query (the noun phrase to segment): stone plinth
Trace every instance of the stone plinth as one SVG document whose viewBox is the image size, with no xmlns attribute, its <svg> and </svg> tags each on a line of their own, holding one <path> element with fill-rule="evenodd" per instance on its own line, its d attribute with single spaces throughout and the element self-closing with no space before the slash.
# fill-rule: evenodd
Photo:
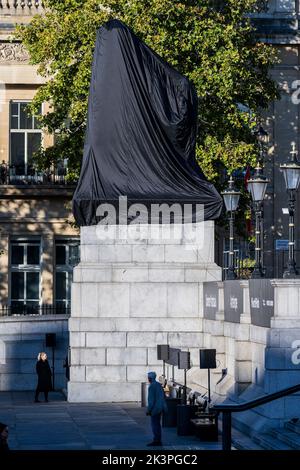
<svg viewBox="0 0 300 470">
<path fill-rule="evenodd" d="M 170 235 L 170 225 L 150 226 L 142 225 L 137 233 L 137 227 L 125 226 L 112 228 L 109 236 L 105 236 L 103 226 L 82 227 L 81 232 L 81 261 L 74 271 L 72 291 L 72 311 L 69 323 L 71 354 L 71 367 L 68 397 L 69 402 L 87 402 L 140 401 L 141 382 L 145 381 L 147 371 L 153 369 L 161 373 L 162 365 L 156 358 L 156 344 L 165 344 L 191 351 L 195 366 L 199 360 L 197 350 L 203 346 L 202 321 L 202 282 L 212 280 L 220 280 L 221 270 L 214 262 L 214 223 L 209 221 L 194 225 L 198 235 L 191 236 L 192 225 L 173 226 L 176 231 L 175 236 Z M 182 381 L 182 371 L 177 371 L 174 378 Z"/>
</svg>

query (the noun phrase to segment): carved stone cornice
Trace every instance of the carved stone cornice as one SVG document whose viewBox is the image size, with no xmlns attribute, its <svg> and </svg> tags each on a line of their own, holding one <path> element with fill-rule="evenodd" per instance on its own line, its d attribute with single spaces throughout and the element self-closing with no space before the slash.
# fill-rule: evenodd
<svg viewBox="0 0 300 470">
<path fill-rule="evenodd" d="M 1 43 L 0 41 L 0 63 L 24 63 L 29 62 L 29 55 L 27 51 L 21 43 Z"/>
</svg>

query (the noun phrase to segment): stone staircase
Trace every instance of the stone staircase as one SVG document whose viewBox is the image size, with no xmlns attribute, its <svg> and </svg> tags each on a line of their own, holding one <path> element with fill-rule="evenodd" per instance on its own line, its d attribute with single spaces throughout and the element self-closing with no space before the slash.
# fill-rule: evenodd
<svg viewBox="0 0 300 470">
<path fill-rule="evenodd" d="M 263 433 L 258 433 L 252 437 L 252 443 L 249 442 L 249 440 L 245 440 L 238 437 L 235 439 L 233 439 L 233 445 L 236 449 L 247 450 L 300 450 L 300 419 L 297 421 L 290 421 L 285 423 L 283 428 L 272 429 L 267 432 Z"/>
</svg>

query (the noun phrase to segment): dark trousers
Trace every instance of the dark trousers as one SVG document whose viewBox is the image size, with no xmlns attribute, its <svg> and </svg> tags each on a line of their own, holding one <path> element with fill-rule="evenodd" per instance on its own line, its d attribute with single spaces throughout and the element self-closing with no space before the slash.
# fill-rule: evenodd
<svg viewBox="0 0 300 470">
<path fill-rule="evenodd" d="M 38 389 L 40 388 L 37 388 L 35 394 L 35 399 L 37 402 L 39 394 L 41 391 Z M 44 391 L 45 402 L 46 401 L 48 401 L 48 391 Z"/>
<path fill-rule="evenodd" d="M 153 441 L 157 443 L 161 442 L 161 413 L 151 416 L 151 425 L 154 438 Z"/>
</svg>

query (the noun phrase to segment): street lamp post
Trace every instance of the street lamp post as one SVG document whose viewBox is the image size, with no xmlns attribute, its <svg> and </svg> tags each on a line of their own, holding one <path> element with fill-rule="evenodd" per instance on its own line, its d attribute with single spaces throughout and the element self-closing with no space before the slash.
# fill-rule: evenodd
<svg viewBox="0 0 300 470">
<path fill-rule="evenodd" d="M 234 181 L 231 175 L 229 182 L 229 186 L 222 193 L 226 209 L 229 215 L 229 264 L 227 274 L 227 280 L 233 280 L 237 278 L 234 265 L 234 214 L 237 209 L 240 196 L 240 192 L 234 188 Z"/>
<path fill-rule="evenodd" d="M 296 268 L 295 253 L 295 226 L 294 221 L 295 207 L 296 193 L 298 189 L 300 181 L 300 165 L 297 159 L 297 153 L 295 143 L 293 143 L 291 153 L 292 157 L 290 162 L 280 165 L 281 171 L 282 169 L 284 175 L 286 188 L 289 195 L 289 242 L 288 246 L 289 248 L 289 257 L 287 267 L 283 275 L 284 278 L 293 278 L 297 276 L 298 272 Z"/>
<path fill-rule="evenodd" d="M 248 180 L 248 189 L 251 194 L 254 206 L 256 223 L 255 224 L 255 264 L 254 269 L 252 273 L 252 278 L 260 278 L 264 277 L 264 268 L 262 264 L 262 259 L 263 239 L 261 231 L 262 223 L 262 203 L 264 199 L 267 187 L 269 181 L 262 173 L 262 169 L 258 163 L 256 168 L 256 172 L 253 177 Z"/>
</svg>

